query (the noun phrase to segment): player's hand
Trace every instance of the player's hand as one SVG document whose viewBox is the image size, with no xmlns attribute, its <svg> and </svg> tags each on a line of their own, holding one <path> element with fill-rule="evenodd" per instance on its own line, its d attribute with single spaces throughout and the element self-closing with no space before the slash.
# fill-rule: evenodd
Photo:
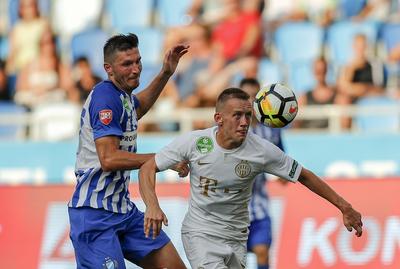
<svg viewBox="0 0 400 269">
<path fill-rule="evenodd" d="M 164 58 L 162 70 L 163 73 L 169 76 L 171 76 L 175 71 L 181 57 L 188 52 L 189 46 L 187 45 L 180 44 L 176 46 L 175 46 L 169 50 L 166 54 Z"/>
<path fill-rule="evenodd" d="M 184 161 L 180 162 L 171 168 L 175 171 L 178 172 L 179 177 L 186 177 L 189 173 L 190 169 L 189 164 L 187 161 Z"/>
<path fill-rule="evenodd" d="M 155 207 L 147 207 L 145 212 L 144 219 L 144 232 L 147 239 L 150 235 L 150 234 L 152 230 L 152 238 L 155 239 L 160 233 L 162 226 L 163 222 L 165 224 L 164 225 L 168 226 L 168 220 L 166 216 L 159 206 Z"/>
<path fill-rule="evenodd" d="M 362 228 L 363 224 L 361 218 L 361 214 L 355 210 L 350 206 L 343 211 L 343 222 L 345 226 L 349 232 L 352 232 L 353 228 L 356 230 L 356 236 L 359 237 L 362 235 Z"/>
</svg>

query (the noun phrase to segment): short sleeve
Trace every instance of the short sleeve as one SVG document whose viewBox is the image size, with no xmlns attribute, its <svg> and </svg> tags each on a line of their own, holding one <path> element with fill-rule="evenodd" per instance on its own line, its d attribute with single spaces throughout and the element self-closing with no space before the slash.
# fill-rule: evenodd
<svg viewBox="0 0 400 269">
<path fill-rule="evenodd" d="M 191 132 L 180 136 L 175 139 L 169 144 L 163 148 L 155 155 L 155 159 L 157 167 L 160 171 L 165 170 L 178 163 L 185 160 L 190 160 L 190 156 L 191 148 L 193 143 L 191 143 L 192 137 Z"/>
<path fill-rule="evenodd" d="M 270 142 L 267 151 L 266 157 L 265 164 L 264 168 L 266 173 L 269 173 L 288 180 L 294 182 L 298 180 L 302 167 L 298 162 L 285 153 L 280 149 L 276 146 L 271 143 Z"/>
<path fill-rule="evenodd" d="M 89 105 L 90 120 L 93 131 L 94 139 L 106 136 L 122 136 L 123 134 L 120 122 L 122 115 L 123 111 L 122 107 L 122 103 L 118 95 L 114 93 L 105 87 L 93 91 L 92 98 Z"/>
</svg>

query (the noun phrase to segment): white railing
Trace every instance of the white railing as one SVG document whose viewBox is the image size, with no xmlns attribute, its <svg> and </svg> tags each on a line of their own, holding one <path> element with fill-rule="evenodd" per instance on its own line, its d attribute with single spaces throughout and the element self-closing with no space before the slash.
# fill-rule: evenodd
<svg viewBox="0 0 400 269">
<path fill-rule="evenodd" d="M 318 129 L 318 132 L 334 133 L 362 131 L 356 127 L 351 130 L 346 130 L 341 127 L 341 116 L 348 116 L 354 119 L 360 116 L 368 116 L 379 125 L 379 121 L 389 117 L 393 118 L 398 121 L 388 129 L 380 128 L 377 132 L 400 132 L 400 105 L 380 106 L 370 106 L 366 107 L 352 106 L 322 105 L 324 106 L 309 106 L 300 108 L 296 120 L 311 119 L 328 119 L 328 128 L 324 129 Z M 214 122 L 213 118 L 214 112 L 214 108 L 197 108 L 193 109 L 185 108 L 179 108 L 169 111 L 164 111 L 158 114 L 156 110 L 152 110 L 141 119 L 141 123 L 179 123 L 179 129 L 177 132 L 183 133 L 192 130 L 194 121 L 203 121 L 212 125 Z M 19 128 L 15 138 L 20 140 L 29 139 L 41 140 L 32 131 L 37 124 L 33 118 L 31 113 L 27 113 L 20 115 L 6 114 L 0 113 L 0 126 L 15 126 Z M 294 132 L 308 132 L 317 130 L 291 128 L 287 131 Z M 49 117 L 52 121 L 57 120 L 63 120 L 60 118 L 53 118 Z M 79 126 L 79 119 L 76 119 L 76 126 Z M 40 122 L 45 126 L 46 122 Z"/>
<path fill-rule="evenodd" d="M 334 133 L 347 132 L 350 131 L 341 127 L 341 119 L 344 115 L 354 119 L 359 116 L 370 116 L 371 118 L 382 117 L 382 119 L 389 117 L 394 117 L 398 120 L 396 126 L 391 126 L 391 130 L 378 130 L 383 132 L 388 131 L 400 132 L 400 102 L 399 105 L 383 106 L 374 106 L 362 107 L 353 105 L 351 106 L 325 105 L 316 105 L 300 108 L 295 120 L 328 119 L 328 128 L 317 130 L 321 132 Z M 178 122 L 180 127 L 179 132 L 186 132 L 192 130 L 194 121 L 205 121 L 211 124 L 214 122 L 213 117 L 215 109 L 211 108 L 198 108 L 194 109 L 182 108 L 169 112 L 160 114 L 155 111 L 151 111 L 144 116 L 141 122 L 150 123 Z M 308 129 L 291 129 L 291 131 L 301 132 L 302 131 L 311 131 Z M 361 131 L 354 127 L 351 131 Z"/>
</svg>

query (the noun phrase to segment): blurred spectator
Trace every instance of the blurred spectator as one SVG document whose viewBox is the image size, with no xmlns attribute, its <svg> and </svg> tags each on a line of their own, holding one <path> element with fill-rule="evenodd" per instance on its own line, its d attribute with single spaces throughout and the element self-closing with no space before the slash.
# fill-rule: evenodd
<svg viewBox="0 0 400 269">
<path fill-rule="evenodd" d="M 5 101 L 10 101 L 11 99 L 11 89 L 9 89 L 8 80 L 8 75 L 7 77 L 5 62 L 2 60 L 0 60 L 0 100 Z"/>
<path fill-rule="evenodd" d="M 223 0 L 193 0 L 188 10 L 187 14 L 191 17 L 193 22 L 204 24 L 211 26 L 216 24 L 218 22 L 223 18 L 224 14 Z"/>
<path fill-rule="evenodd" d="M 72 72 L 74 83 L 74 88 L 70 91 L 71 97 L 69 98 L 83 104 L 87 98 L 94 86 L 103 79 L 97 76 L 93 73 L 89 62 L 86 57 L 80 57 L 75 60 Z"/>
<path fill-rule="evenodd" d="M 19 5 L 19 16 L 20 18 L 11 30 L 10 35 L 10 50 L 7 62 L 7 70 L 9 74 L 17 73 L 28 64 L 35 59 L 36 59 L 39 53 L 39 47 L 40 39 L 44 32 L 49 31 L 50 27 L 48 20 L 45 18 L 40 16 L 36 0 L 20 0 Z"/>
<path fill-rule="evenodd" d="M 384 72 L 382 64 L 377 61 L 372 62 L 367 57 L 368 44 L 366 36 L 362 34 L 358 34 L 354 37 L 353 46 L 353 59 L 351 59 L 348 65 L 343 68 L 338 80 L 338 94 L 337 103 L 342 105 L 353 104 L 361 97 L 373 95 L 380 95 L 384 93 Z M 346 117 L 342 122 L 342 127 L 347 128 L 351 127 L 351 119 Z"/>
<path fill-rule="evenodd" d="M 365 4 L 361 10 L 357 15 L 352 18 L 360 21 L 364 20 L 373 21 L 382 21 L 380 22 L 386 21 L 390 13 L 391 1 L 392 0 L 366 0 Z M 349 1 L 355 1 L 353 0 L 346 0 Z"/>
<path fill-rule="evenodd" d="M 17 79 L 17 85 L 15 97 L 14 96 L 16 102 L 31 108 L 42 103 L 48 102 L 61 101 L 65 99 L 67 95 L 67 90 L 70 90 L 72 86 L 72 82 L 70 78 L 69 68 L 61 63 L 56 51 L 55 39 L 51 32 L 45 32 L 40 41 L 40 50 L 38 58 L 23 69 Z"/>
<path fill-rule="evenodd" d="M 313 64 L 313 73 L 316 83 L 315 87 L 299 97 L 298 99 L 298 103 L 300 107 L 310 105 L 316 105 L 333 104 L 335 99 L 336 93 L 336 89 L 328 84 L 326 80 L 328 68 L 325 58 L 321 57 L 315 60 Z M 315 119 L 313 120 L 298 120 L 293 123 L 295 127 L 308 128 L 328 128 L 328 119 Z"/>
<path fill-rule="evenodd" d="M 216 58 L 215 67 L 218 70 L 225 65 L 238 59 L 238 58 L 251 56 L 260 58 L 263 52 L 261 26 L 261 15 L 256 6 L 250 6 L 247 8 L 241 5 L 241 0 L 224 0 L 225 10 L 225 18 L 217 25 L 213 31 L 212 38 L 213 43 L 216 48 L 218 58 Z"/>
<path fill-rule="evenodd" d="M 390 50 L 388 57 L 388 59 L 389 61 L 395 63 L 399 63 L 400 65 L 400 43 L 398 44 Z"/>
<path fill-rule="evenodd" d="M 211 40 L 211 35 L 209 27 L 195 23 L 186 27 L 182 32 L 184 33 L 183 40 L 190 46 L 190 50 L 186 57 L 182 61 L 176 76 L 175 80 L 178 96 L 177 101 L 179 105 L 187 107 L 195 107 L 202 106 L 200 98 L 195 90 L 199 87 L 199 73 L 207 69 L 210 63 L 212 55 Z"/>
<path fill-rule="evenodd" d="M 213 106 L 220 90 L 226 87 L 232 80 L 237 75 L 252 77 L 256 76 L 257 72 L 258 60 L 263 54 L 262 32 L 261 25 L 261 15 L 258 2 L 249 1 L 243 7 L 240 0 L 224 0 L 225 16 L 223 20 L 213 29 L 212 36 L 212 57 L 207 69 L 199 75 L 198 79 L 199 83 L 198 94 L 203 101 L 209 106 Z"/>
<path fill-rule="evenodd" d="M 395 88 L 394 91 L 394 97 L 400 99 L 400 43 L 391 49 L 388 55 L 388 59 L 389 63 L 393 64 L 392 66 L 394 75 L 392 75 L 394 81 L 393 83 Z"/>
</svg>

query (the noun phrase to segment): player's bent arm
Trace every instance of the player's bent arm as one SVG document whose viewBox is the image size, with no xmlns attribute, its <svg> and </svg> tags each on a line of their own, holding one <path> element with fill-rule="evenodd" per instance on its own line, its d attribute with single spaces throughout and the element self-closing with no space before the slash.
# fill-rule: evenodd
<svg viewBox="0 0 400 269">
<path fill-rule="evenodd" d="M 147 154 L 137 154 L 125 151 L 119 149 L 120 138 L 116 136 L 105 136 L 95 140 L 96 149 L 100 162 L 102 170 L 106 172 L 110 171 L 123 170 L 130 170 L 137 169 L 149 159 L 155 155 L 153 153 Z"/>
<path fill-rule="evenodd" d="M 162 222 L 164 225 L 168 225 L 168 220 L 165 214 L 161 209 L 156 195 L 155 188 L 155 175 L 158 169 L 157 168 L 154 157 L 151 157 L 146 163 L 142 165 L 139 171 L 139 190 L 142 198 L 146 206 L 145 214 L 144 219 L 144 232 L 147 238 L 149 236 L 151 229 L 153 232 L 152 238 L 154 238 L 158 236 L 162 227 Z"/>
<path fill-rule="evenodd" d="M 353 227 L 356 231 L 356 235 L 361 237 L 362 233 L 362 227 L 361 214 L 353 209 L 352 205 L 349 203 L 337 193 L 326 183 L 319 177 L 317 176 L 311 171 L 303 167 L 299 178 L 299 182 L 301 183 L 313 192 L 324 198 L 335 206 L 342 212 L 343 216 L 343 220 L 344 224 L 349 231 L 352 231 Z"/>
</svg>

